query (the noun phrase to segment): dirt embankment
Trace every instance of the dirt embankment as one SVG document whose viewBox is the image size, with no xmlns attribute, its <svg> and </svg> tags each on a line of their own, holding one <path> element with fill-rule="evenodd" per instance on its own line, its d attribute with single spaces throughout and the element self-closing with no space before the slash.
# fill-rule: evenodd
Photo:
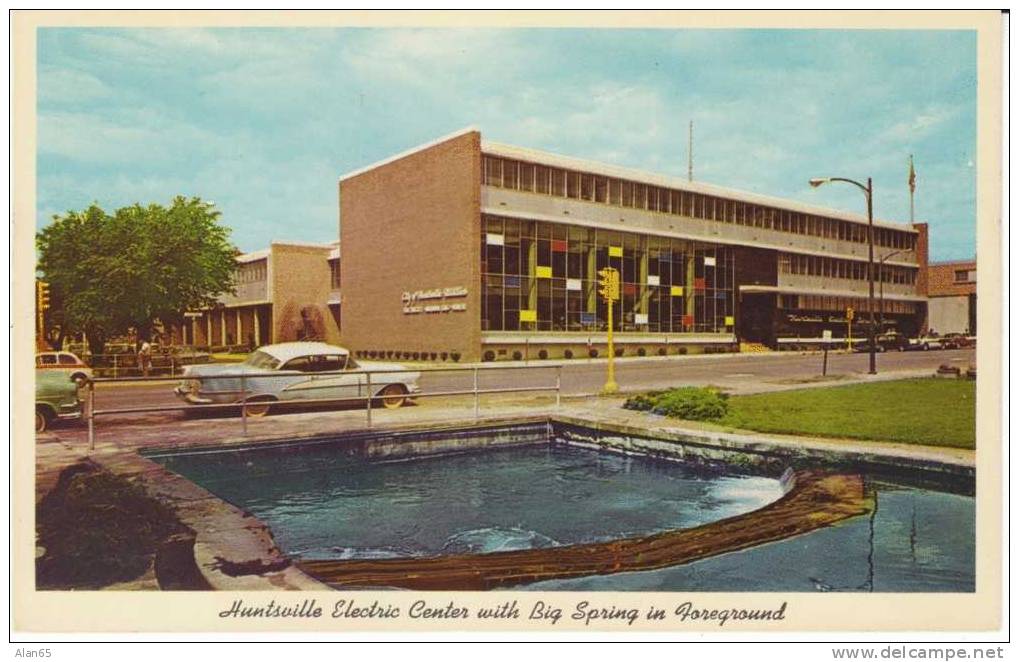
<svg viewBox="0 0 1019 662">
<path fill-rule="evenodd" d="M 186 562 L 194 540 L 194 533 L 180 522 L 169 508 L 146 495 L 140 486 L 106 471 L 89 461 L 82 461 L 63 469 L 54 488 L 42 498 L 37 507 L 37 536 L 36 585 L 39 590 L 93 590 L 107 588 L 176 589 L 198 588 Z"/>
</svg>

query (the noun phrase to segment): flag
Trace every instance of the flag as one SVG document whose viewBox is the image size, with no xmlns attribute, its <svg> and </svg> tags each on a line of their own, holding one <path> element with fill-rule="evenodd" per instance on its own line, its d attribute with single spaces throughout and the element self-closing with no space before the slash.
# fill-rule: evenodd
<svg viewBox="0 0 1019 662">
<path fill-rule="evenodd" d="M 908 182 L 909 188 L 911 193 L 914 193 L 916 188 L 916 175 L 913 163 L 913 158 L 910 154 L 909 165 L 909 169 Z"/>
</svg>

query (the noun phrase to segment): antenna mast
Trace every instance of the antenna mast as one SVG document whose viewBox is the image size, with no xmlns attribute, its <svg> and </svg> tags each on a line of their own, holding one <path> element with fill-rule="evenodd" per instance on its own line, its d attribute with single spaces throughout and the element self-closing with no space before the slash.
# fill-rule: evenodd
<svg viewBox="0 0 1019 662">
<path fill-rule="evenodd" d="M 688 181 L 693 181 L 693 123 L 692 119 L 689 123 L 688 146 Z"/>
</svg>

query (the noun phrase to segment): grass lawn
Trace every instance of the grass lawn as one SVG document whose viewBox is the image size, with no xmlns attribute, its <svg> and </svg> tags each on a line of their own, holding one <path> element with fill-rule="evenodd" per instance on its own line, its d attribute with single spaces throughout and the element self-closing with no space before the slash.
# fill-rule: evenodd
<svg viewBox="0 0 1019 662">
<path fill-rule="evenodd" d="M 729 401 L 729 413 L 717 423 L 741 429 L 766 432 L 890 441 L 936 446 L 975 449 L 975 381 L 926 378 L 799 390 L 732 397 Z"/>
</svg>

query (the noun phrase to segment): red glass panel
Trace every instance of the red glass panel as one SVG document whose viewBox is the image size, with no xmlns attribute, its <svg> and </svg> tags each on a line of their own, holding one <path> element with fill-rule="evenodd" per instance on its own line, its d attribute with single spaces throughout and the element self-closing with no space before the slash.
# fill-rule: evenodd
<svg viewBox="0 0 1019 662">
<path fill-rule="evenodd" d="M 551 250 L 554 252 L 567 252 L 567 240 L 553 240 L 551 243 Z"/>
</svg>

